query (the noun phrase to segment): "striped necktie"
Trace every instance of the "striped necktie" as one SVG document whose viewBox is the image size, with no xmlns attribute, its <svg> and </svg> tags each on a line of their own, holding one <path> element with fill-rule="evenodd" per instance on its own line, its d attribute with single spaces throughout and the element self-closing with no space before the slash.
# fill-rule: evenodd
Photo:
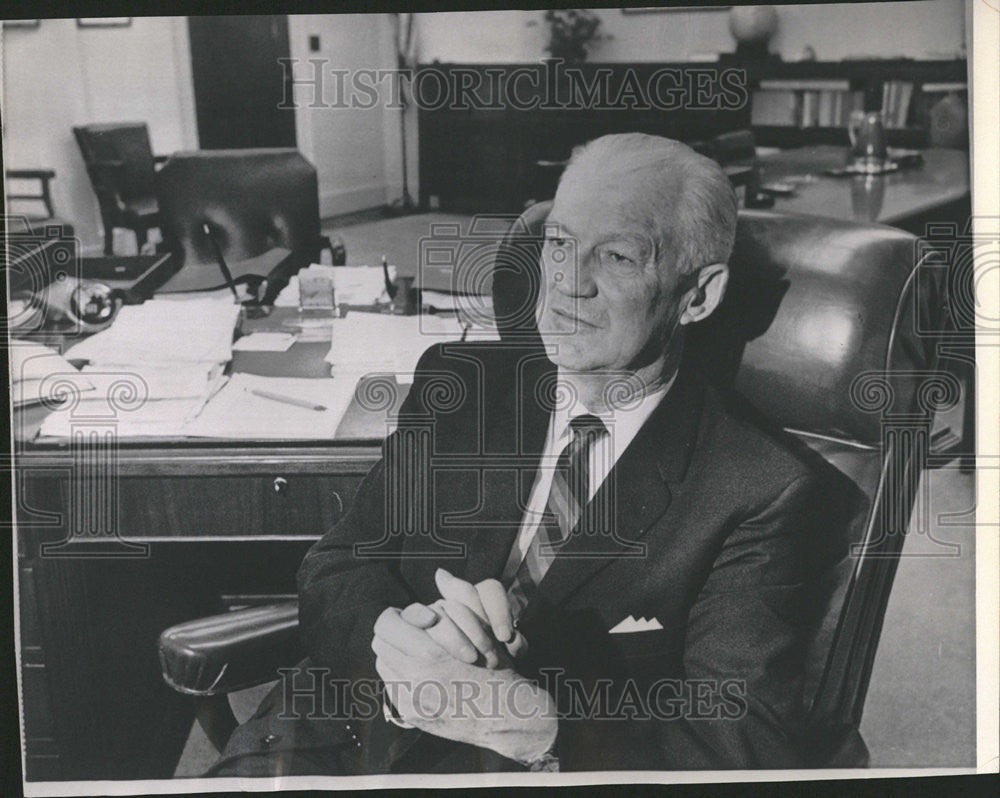
<svg viewBox="0 0 1000 798">
<path fill-rule="evenodd" d="M 559 550 L 557 544 L 566 540 L 578 524 L 589 497 L 589 452 L 594 442 L 608 432 L 604 424 L 597 416 L 587 414 L 575 417 L 568 423 L 573 436 L 558 458 L 544 515 L 537 528 L 524 557 L 507 589 L 508 597 L 514 619 L 518 618 L 533 595 Z"/>
</svg>

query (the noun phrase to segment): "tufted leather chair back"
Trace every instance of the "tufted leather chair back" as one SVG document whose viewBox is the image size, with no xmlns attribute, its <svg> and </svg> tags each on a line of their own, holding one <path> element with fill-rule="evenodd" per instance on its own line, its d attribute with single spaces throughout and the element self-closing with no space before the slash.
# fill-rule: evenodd
<svg viewBox="0 0 1000 798">
<path fill-rule="evenodd" d="M 278 247 L 291 251 L 299 265 L 318 260 L 320 237 L 317 176 L 314 167 L 295 149 L 247 149 L 186 152 L 174 154 L 156 174 L 164 245 L 180 259 L 180 268 L 208 266 L 215 270 L 216 260 L 212 244 L 202 228 L 207 223 L 228 262 L 245 261 Z"/>
<path fill-rule="evenodd" d="M 957 399 L 957 385 L 937 371 L 931 331 L 943 329 L 944 315 L 938 270 L 918 265 L 917 239 L 893 227 L 747 209 L 740 213 L 726 296 L 716 313 L 690 331 L 686 356 L 696 357 L 722 389 L 745 399 L 763 424 L 783 431 L 790 444 L 828 469 L 830 465 L 852 482 L 859 502 L 842 520 L 849 554 L 830 578 L 827 603 L 818 622 L 808 659 L 805 709 L 819 742 L 857 728 L 895 567 L 913 506 L 935 402 Z M 494 306 L 502 338 L 538 339 L 533 313 L 540 282 L 539 259 L 543 228 L 552 203 L 541 203 L 527 209 L 513 225 L 498 249 L 493 281 Z"/>
</svg>

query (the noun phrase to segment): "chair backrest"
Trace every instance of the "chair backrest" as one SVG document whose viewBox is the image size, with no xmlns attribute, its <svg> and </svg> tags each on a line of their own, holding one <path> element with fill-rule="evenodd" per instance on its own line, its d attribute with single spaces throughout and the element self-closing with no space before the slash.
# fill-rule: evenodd
<svg viewBox="0 0 1000 798">
<path fill-rule="evenodd" d="M 737 130 L 716 136 L 710 141 L 711 155 L 723 165 L 742 164 L 752 164 L 756 157 L 755 140 L 753 132 L 749 130 Z"/>
<path fill-rule="evenodd" d="M 790 443 L 827 469 L 831 465 L 854 483 L 858 507 L 842 521 L 851 553 L 829 579 L 827 604 L 816 629 L 808 663 L 805 710 L 819 738 L 858 725 L 898 554 L 916 496 L 916 486 L 934 407 L 927 391 L 954 394 L 957 387 L 935 372 L 935 352 L 922 332 L 941 329 L 943 303 L 938 286 L 939 269 L 918 269 L 916 239 L 908 233 L 884 226 L 762 211 L 740 211 L 727 295 L 714 315 L 691 331 L 688 351 L 707 367 L 717 384 L 744 397 L 767 425 L 784 430 Z M 502 338 L 538 338 L 533 312 L 538 293 L 541 234 L 551 203 L 540 203 L 523 212 L 499 246 L 493 280 L 494 306 Z"/>
<path fill-rule="evenodd" d="M 317 174 L 314 167 L 295 149 L 242 149 L 183 152 L 172 155 L 157 174 L 157 193 L 160 211 L 160 227 L 166 248 L 173 252 L 183 267 L 217 263 L 212 243 L 203 231 L 206 223 L 228 262 L 246 260 L 278 247 L 290 250 L 300 259 L 318 260 L 320 229 Z"/>
<path fill-rule="evenodd" d="M 152 198 L 155 193 L 155 162 L 151 146 L 147 124 L 137 123 L 98 124 L 74 127 L 73 131 L 96 192 L 103 202 L 103 195 L 108 192 L 116 193 L 125 201 Z"/>
</svg>

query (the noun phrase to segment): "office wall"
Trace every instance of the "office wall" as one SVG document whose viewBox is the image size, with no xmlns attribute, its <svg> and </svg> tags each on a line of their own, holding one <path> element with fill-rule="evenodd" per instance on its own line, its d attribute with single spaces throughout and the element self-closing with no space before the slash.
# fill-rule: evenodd
<svg viewBox="0 0 1000 798">
<path fill-rule="evenodd" d="M 161 153 L 197 147 L 197 140 L 186 24 L 184 18 L 136 17 L 129 27 L 78 29 L 74 19 L 45 19 L 37 29 L 4 28 L 3 35 L 3 118 L 5 143 L 4 162 L 10 168 L 46 167 L 58 173 L 52 188 L 57 212 L 75 225 L 85 251 L 100 251 L 103 239 L 97 203 L 70 128 L 78 124 L 121 121 L 145 121 L 149 127 L 154 152 Z M 119 231 L 121 251 L 134 246 L 133 236 Z"/>
<path fill-rule="evenodd" d="M 853 3 L 823 5 L 775 6 L 780 21 L 770 49 L 788 60 L 798 59 L 808 44 L 821 60 L 837 60 L 853 56 L 870 57 L 905 56 L 915 58 L 954 57 L 964 51 L 964 8 L 962 0 L 923 0 L 919 2 Z M 543 57 L 548 37 L 542 11 L 479 11 L 418 14 L 420 59 L 426 62 L 527 62 Z M 688 10 L 632 15 L 617 9 L 597 9 L 604 32 L 614 37 L 601 43 L 592 51 L 591 60 L 613 62 L 686 60 L 695 54 L 733 51 L 734 43 L 728 29 L 727 10 Z"/>
<path fill-rule="evenodd" d="M 393 19 L 389 14 L 350 14 L 346 15 L 293 15 L 289 17 L 290 50 L 294 63 L 297 137 L 300 149 L 316 166 L 319 174 L 321 215 L 328 216 L 382 205 L 394 197 L 400 182 L 399 112 L 380 101 L 369 108 L 340 104 L 345 95 L 332 75 L 333 70 L 346 70 L 345 87 L 360 70 L 387 70 L 395 67 L 395 53 Z M 323 76 L 318 97 L 317 87 L 308 82 L 320 71 Z M 319 37 L 319 49 L 313 53 L 309 48 L 309 36 Z M 369 101 L 367 94 L 354 92 L 353 96 L 363 104 Z M 308 59 L 321 61 L 315 68 Z"/>
</svg>

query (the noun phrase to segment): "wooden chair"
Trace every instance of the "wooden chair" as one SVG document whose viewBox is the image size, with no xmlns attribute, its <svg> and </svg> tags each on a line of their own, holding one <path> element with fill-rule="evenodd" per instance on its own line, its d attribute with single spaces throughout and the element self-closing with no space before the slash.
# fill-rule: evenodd
<svg viewBox="0 0 1000 798">
<path fill-rule="evenodd" d="M 165 161 L 167 156 L 153 156 L 146 123 L 115 123 L 74 127 L 73 131 L 83 158 L 98 201 L 104 229 L 104 255 L 113 255 L 114 229 L 118 227 L 131 229 L 135 234 L 140 252 L 146 243 L 149 230 L 159 226 L 158 207 L 155 194 L 155 175 L 157 165 Z"/>
</svg>

